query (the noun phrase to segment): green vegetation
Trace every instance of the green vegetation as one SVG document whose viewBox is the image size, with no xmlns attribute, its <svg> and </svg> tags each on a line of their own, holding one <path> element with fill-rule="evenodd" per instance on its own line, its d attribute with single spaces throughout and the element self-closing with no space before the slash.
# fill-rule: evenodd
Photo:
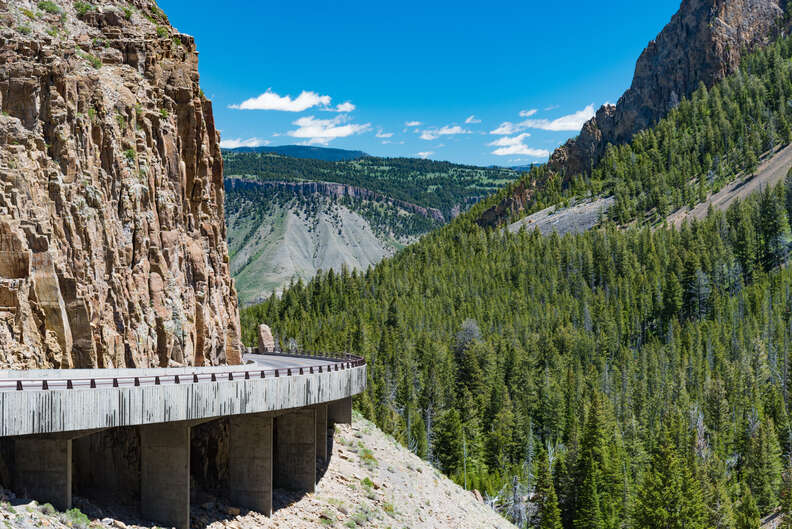
<svg viewBox="0 0 792 529">
<path fill-rule="evenodd" d="M 77 508 L 72 508 L 64 513 L 62 517 L 65 522 L 73 527 L 84 528 L 90 526 L 90 519 L 83 513 Z"/>
<path fill-rule="evenodd" d="M 88 2 L 80 1 L 76 1 L 74 4 L 75 11 L 77 12 L 77 15 L 81 17 L 85 15 L 89 12 L 94 10 L 95 6 Z"/>
<path fill-rule="evenodd" d="M 792 450 L 792 423 L 788 415 L 792 328 L 792 269 L 784 267 L 790 248 L 789 218 L 792 213 L 792 177 L 783 185 L 678 230 L 607 228 L 578 235 L 544 237 L 535 232 L 513 234 L 481 230 L 467 216 L 430 234 L 365 274 L 327 272 L 306 285 L 298 284 L 265 303 L 243 311 L 244 340 L 253 344 L 257 322 L 269 322 L 284 342 L 292 338 L 310 350 L 347 350 L 367 358 L 369 382 L 357 405 L 364 415 L 408 447 L 426 443 L 427 457 L 458 482 L 494 495 L 516 480 L 527 487 L 537 487 L 543 458 L 534 447 L 546 446 L 553 452 L 552 479 L 563 527 L 670 527 L 716 527 L 718 519 L 735 520 L 752 509 L 740 490 L 747 487 L 760 513 L 770 512 L 782 501 L 782 454 Z M 541 481 L 546 512 L 554 512 L 546 474 Z M 658 510 L 657 501 L 674 507 L 669 513 Z"/>
<path fill-rule="evenodd" d="M 166 28 L 162 26 L 157 26 L 156 31 L 157 35 L 161 38 L 167 37 L 168 36 L 168 32 Z"/>
<path fill-rule="evenodd" d="M 131 20 L 132 15 L 133 13 L 133 9 L 129 7 L 123 7 L 122 9 L 124 16 L 125 20 Z"/>
<path fill-rule="evenodd" d="M 53 2 L 49 0 L 45 0 L 38 2 L 38 8 L 50 14 L 55 14 L 59 15 L 62 14 L 62 9 L 58 5 Z"/>
<path fill-rule="evenodd" d="M 23 8 L 19 10 L 28 18 L 32 20 L 36 20 L 37 19 L 36 15 L 32 11 L 28 9 Z"/>
<path fill-rule="evenodd" d="M 100 69 L 103 64 L 101 59 L 89 53 L 81 51 L 78 51 L 78 55 L 82 58 L 87 61 L 96 69 Z"/>
<path fill-rule="evenodd" d="M 127 161 L 132 162 L 136 159 L 136 154 L 135 150 L 130 148 L 130 149 L 125 150 L 123 154 Z"/>
<path fill-rule="evenodd" d="M 17 29 L 21 34 L 27 35 L 31 34 L 32 30 L 30 26 L 26 25 L 19 25 Z"/>
<path fill-rule="evenodd" d="M 446 219 L 450 219 L 456 207 L 464 211 L 471 204 L 494 192 L 506 184 L 518 178 L 518 173 L 509 169 L 487 168 L 408 158 L 395 158 L 391 159 L 368 157 L 350 161 L 329 162 L 315 159 L 293 158 L 269 153 L 224 151 L 223 156 L 226 176 L 254 177 L 259 180 L 295 181 L 327 181 L 351 185 L 381 193 L 391 198 L 423 206 L 439 209 Z"/>
<path fill-rule="evenodd" d="M 163 108 L 159 111 L 160 116 L 162 119 L 166 119 L 169 117 L 169 113 L 167 109 Z"/>
<path fill-rule="evenodd" d="M 761 155 L 792 141 L 792 38 L 787 37 L 746 57 L 737 72 L 709 90 L 702 85 L 689 98 L 684 100 L 653 128 L 638 133 L 629 144 L 609 147 L 604 157 L 591 174 L 567 175 L 552 174 L 545 166 L 535 167 L 520 178 L 523 184 L 537 182 L 540 190 L 530 206 L 530 213 L 574 196 L 614 194 L 617 201 L 608 213 L 610 218 L 622 224 L 634 221 L 653 223 L 660 221 L 669 213 L 679 208 L 701 202 L 709 192 L 718 190 L 742 172 L 750 175 L 756 169 Z M 513 192 L 513 188 L 503 191 L 493 203 L 503 199 Z"/>
</svg>

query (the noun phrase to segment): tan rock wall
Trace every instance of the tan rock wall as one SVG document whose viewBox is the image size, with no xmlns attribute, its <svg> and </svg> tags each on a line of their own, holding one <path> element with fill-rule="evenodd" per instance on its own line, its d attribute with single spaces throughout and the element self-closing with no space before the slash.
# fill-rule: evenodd
<svg viewBox="0 0 792 529">
<path fill-rule="evenodd" d="M 96 2 L 93 10 L 79 16 L 70 1 L 56 0 L 62 14 L 47 14 L 33 1 L 0 2 L 0 288 L 0 367 L 148 367 L 175 364 L 204 365 L 240 362 L 240 331 L 236 296 L 229 273 L 223 208 L 222 161 L 210 104 L 199 88 L 198 57 L 193 38 L 176 32 L 152 1 Z"/>
</svg>

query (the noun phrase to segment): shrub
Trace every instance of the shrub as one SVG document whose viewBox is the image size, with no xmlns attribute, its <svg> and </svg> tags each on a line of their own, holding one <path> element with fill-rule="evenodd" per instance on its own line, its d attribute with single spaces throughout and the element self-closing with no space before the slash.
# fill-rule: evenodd
<svg viewBox="0 0 792 529">
<path fill-rule="evenodd" d="M 27 17 L 32 20 L 34 20 L 37 18 L 35 14 L 31 10 L 23 8 L 20 11 Z"/>
<path fill-rule="evenodd" d="M 102 63 L 101 59 L 89 53 L 85 52 L 79 52 L 79 56 L 89 62 L 95 69 L 99 69 L 102 67 Z"/>
<path fill-rule="evenodd" d="M 130 162 L 134 161 L 136 157 L 136 152 L 132 149 L 131 148 L 124 151 L 124 157 Z"/>
<path fill-rule="evenodd" d="M 32 30 L 30 26 L 24 25 L 22 25 L 17 28 L 19 32 L 23 34 L 23 35 L 27 35 L 31 34 Z"/>
<path fill-rule="evenodd" d="M 167 119 L 169 117 L 169 113 L 167 109 L 163 108 L 161 108 L 159 113 L 161 118 L 163 119 Z"/>
<path fill-rule="evenodd" d="M 131 8 L 127 7 L 124 7 L 123 10 L 124 17 L 126 20 L 130 20 L 132 16 L 133 12 Z"/>
<path fill-rule="evenodd" d="M 48 13 L 53 14 L 61 14 L 62 12 L 61 8 L 53 2 L 49 0 L 42 0 L 37 4 L 40 9 Z"/>
<path fill-rule="evenodd" d="M 165 27 L 161 26 L 157 26 L 156 31 L 157 35 L 162 38 L 167 37 L 168 33 L 167 29 Z"/>
<path fill-rule="evenodd" d="M 70 523 L 72 526 L 82 528 L 87 527 L 90 523 L 89 518 L 77 508 L 72 508 L 64 513 L 63 519 L 65 519 L 66 523 Z"/>
<path fill-rule="evenodd" d="M 74 2 L 74 6 L 78 16 L 83 16 L 96 8 L 93 5 L 87 2 L 81 1 Z"/>
<path fill-rule="evenodd" d="M 50 503 L 46 503 L 40 506 L 40 512 L 43 514 L 47 515 L 51 515 L 56 514 L 56 510 Z"/>
</svg>

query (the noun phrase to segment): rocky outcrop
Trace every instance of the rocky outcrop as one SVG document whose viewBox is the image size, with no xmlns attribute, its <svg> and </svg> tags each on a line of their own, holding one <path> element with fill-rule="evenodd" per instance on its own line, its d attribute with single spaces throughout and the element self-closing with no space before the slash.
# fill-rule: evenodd
<svg viewBox="0 0 792 529">
<path fill-rule="evenodd" d="M 229 273 L 223 210 L 222 161 L 210 103 L 200 90 L 195 43 L 191 37 L 176 32 L 152 0 L 88 2 L 0 0 L 0 285 L 0 367 L 135 367 L 239 363 L 241 346 L 237 300 Z"/>
<path fill-rule="evenodd" d="M 679 10 L 664 29 L 647 47 L 638 59 L 632 84 L 615 105 L 604 105 L 590 121 L 585 124 L 578 137 L 569 141 L 554 152 L 549 161 L 550 168 L 569 176 L 590 170 L 602 157 L 608 144 L 621 144 L 629 141 L 636 132 L 651 126 L 668 113 L 681 99 L 690 95 L 701 83 L 710 86 L 737 69 L 743 52 L 768 43 L 777 34 L 786 0 L 683 0 Z"/>
<path fill-rule="evenodd" d="M 386 202 L 410 212 L 418 214 L 441 222 L 445 222 L 443 214 L 439 209 L 420 206 L 406 201 L 391 198 L 383 194 L 360 187 L 351 185 L 333 182 L 315 181 L 298 182 L 269 180 L 257 180 L 242 178 L 226 178 L 226 184 L 233 188 L 235 187 L 256 186 L 285 189 L 297 194 L 305 195 L 318 194 L 337 199 L 347 197 L 359 200 L 381 201 Z M 480 197 L 475 197 L 469 200 L 473 202 Z"/>
</svg>

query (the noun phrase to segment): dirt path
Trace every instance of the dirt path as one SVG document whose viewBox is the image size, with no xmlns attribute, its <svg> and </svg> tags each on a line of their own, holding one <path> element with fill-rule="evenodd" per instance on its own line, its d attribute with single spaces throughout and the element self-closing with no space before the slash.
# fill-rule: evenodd
<svg viewBox="0 0 792 529">
<path fill-rule="evenodd" d="M 732 182 L 716 193 L 710 195 L 708 199 L 698 204 L 692 209 L 683 208 L 669 215 L 668 220 L 669 224 L 677 226 L 681 225 L 684 220 L 693 218 L 700 219 L 705 217 L 710 204 L 715 208 L 725 210 L 737 199 L 742 200 L 754 192 L 766 186 L 772 186 L 783 180 L 792 165 L 792 143 L 765 158 L 759 166 L 755 176 L 741 177 Z"/>
</svg>

